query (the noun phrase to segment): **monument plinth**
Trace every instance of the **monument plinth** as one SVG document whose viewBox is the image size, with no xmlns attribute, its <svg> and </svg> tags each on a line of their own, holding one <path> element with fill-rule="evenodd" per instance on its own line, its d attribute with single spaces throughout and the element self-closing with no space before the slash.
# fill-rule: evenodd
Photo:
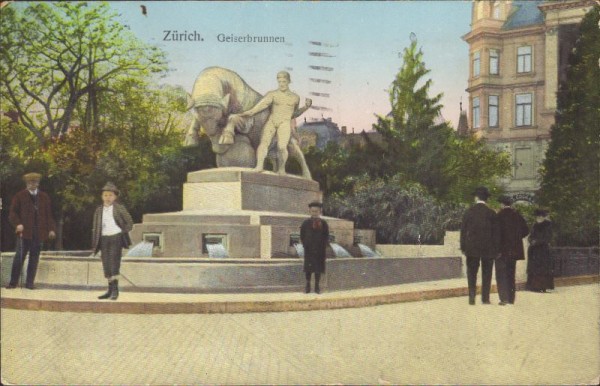
<svg viewBox="0 0 600 386">
<path fill-rule="evenodd" d="M 134 243 L 144 240 L 155 242 L 154 256 L 165 257 L 209 257 L 209 250 L 216 244 L 221 244 L 224 254 L 231 258 L 249 258 L 298 257 L 293 243 L 298 241 L 300 224 L 308 217 L 308 202 L 323 200 L 318 182 L 291 175 L 280 175 L 270 172 L 257 172 L 247 168 L 219 168 L 188 173 L 187 181 L 184 185 L 183 211 L 177 212 L 144 215 L 142 224 L 135 224 L 131 235 Z M 335 218 L 323 217 L 328 221 L 334 241 L 347 249 L 352 247 L 355 237 L 353 222 Z M 374 247 L 374 232 L 361 231 L 362 243 Z"/>
<path fill-rule="evenodd" d="M 319 184 L 315 181 L 289 175 L 279 175 L 268 172 L 257 173 L 247 168 L 218 168 L 188 173 L 188 182 L 184 184 L 183 195 L 183 210 L 240 210 L 281 212 L 307 215 L 307 203 L 314 201 L 322 201 L 322 194 L 319 189 Z"/>
</svg>

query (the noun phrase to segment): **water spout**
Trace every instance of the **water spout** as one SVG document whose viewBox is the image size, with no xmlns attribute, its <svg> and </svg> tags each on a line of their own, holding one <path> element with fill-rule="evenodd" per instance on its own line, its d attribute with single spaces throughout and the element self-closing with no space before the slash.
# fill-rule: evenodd
<svg viewBox="0 0 600 386">
<path fill-rule="evenodd" d="M 129 250 L 125 256 L 126 257 L 152 257 L 153 247 L 154 247 L 154 243 L 146 241 L 142 241 L 134 246 L 130 249 Z"/>
<path fill-rule="evenodd" d="M 223 244 L 217 243 L 219 244 L 206 244 L 206 249 L 207 247 L 209 257 L 212 258 L 227 258 L 229 257 L 228 253 L 224 247 Z"/>
<path fill-rule="evenodd" d="M 296 251 L 298 256 L 302 258 L 304 257 L 304 248 L 302 244 L 300 243 L 294 243 L 293 245 Z"/>
<path fill-rule="evenodd" d="M 338 244 L 331 242 L 330 245 L 336 257 L 352 257 L 348 251 Z"/>
<path fill-rule="evenodd" d="M 381 255 L 377 252 L 373 250 L 369 247 L 368 246 L 361 243 L 359 243 L 357 244 L 361 252 L 362 256 L 367 257 L 381 257 Z"/>
</svg>

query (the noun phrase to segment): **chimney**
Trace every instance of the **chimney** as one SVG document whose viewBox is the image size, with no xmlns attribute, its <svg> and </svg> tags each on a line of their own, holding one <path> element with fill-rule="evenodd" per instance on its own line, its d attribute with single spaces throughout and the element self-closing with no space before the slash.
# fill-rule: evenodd
<svg viewBox="0 0 600 386">
<path fill-rule="evenodd" d="M 347 128 L 346 126 L 342 126 L 341 130 L 343 135 L 346 135 L 347 133 Z"/>
</svg>

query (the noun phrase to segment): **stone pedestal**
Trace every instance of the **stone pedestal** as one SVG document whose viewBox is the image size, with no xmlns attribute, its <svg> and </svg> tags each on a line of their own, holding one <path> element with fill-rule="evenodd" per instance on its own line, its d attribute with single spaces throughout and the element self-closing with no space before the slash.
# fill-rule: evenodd
<svg viewBox="0 0 600 386">
<path fill-rule="evenodd" d="M 189 173 L 183 196 L 183 210 L 179 212 L 144 215 L 142 224 L 135 224 L 131 236 L 134 243 L 149 239 L 157 244 L 153 256 L 166 257 L 208 257 L 205 244 L 209 240 L 220 239 L 230 258 L 250 258 L 297 257 L 292 242 L 298 239 L 300 225 L 308 216 L 308 202 L 323 200 L 317 182 L 289 175 L 282 176 L 269 172 L 257 173 L 247 168 L 218 168 Z M 324 217 L 330 226 L 330 231 L 336 242 L 347 249 L 352 247 L 354 240 L 353 222 L 345 220 Z M 374 237 L 364 237 L 365 240 L 371 240 L 374 248 Z"/>
</svg>

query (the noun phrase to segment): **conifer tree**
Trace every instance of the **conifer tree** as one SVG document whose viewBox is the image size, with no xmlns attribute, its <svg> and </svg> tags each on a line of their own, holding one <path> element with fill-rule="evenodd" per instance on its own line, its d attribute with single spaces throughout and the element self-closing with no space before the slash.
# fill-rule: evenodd
<svg viewBox="0 0 600 386">
<path fill-rule="evenodd" d="M 556 124 L 551 128 L 551 140 L 542 169 L 542 178 L 540 194 L 540 203 L 551 210 L 557 229 L 555 240 L 558 245 L 597 246 L 599 241 L 600 207 L 600 64 L 600 29 L 598 28 L 600 16 L 600 6 L 595 6 L 584 18 L 580 26 L 580 34 L 572 54 L 569 59 L 566 81 L 560 85 L 557 104 Z"/>
<path fill-rule="evenodd" d="M 422 50 L 417 48 L 417 39 L 411 37 L 411 44 L 405 48 L 403 56 L 403 64 L 392 84 L 389 94 L 392 111 L 388 116 L 378 118 L 378 122 L 373 127 L 386 138 L 387 145 L 383 159 L 382 169 L 387 171 L 388 175 L 399 173 L 405 175 L 407 179 L 420 183 L 437 196 L 443 196 L 449 182 L 443 172 L 446 161 L 444 148 L 453 131 L 446 122 L 436 123 L 443 106 L 439 103 L 442 97 L 441 93 L 431 97 L 429 96 L 432 79 L 425 80 L 421 85 L 422 79 L 431 71 L 425 67 Z"/>
</svg>

